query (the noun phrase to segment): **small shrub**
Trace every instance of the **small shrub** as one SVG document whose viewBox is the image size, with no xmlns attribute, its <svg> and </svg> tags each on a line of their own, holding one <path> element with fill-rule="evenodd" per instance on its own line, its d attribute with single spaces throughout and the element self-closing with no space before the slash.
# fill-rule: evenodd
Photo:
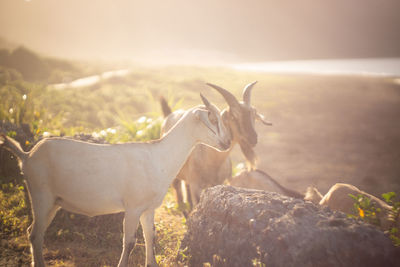
<svg viewBox="0 0 400 267">
<path fill-rule="evenodd" d="M 400 246 L 400 232 L 397 223 L 398 219 L 399 221 L 400 211 L 400 201 L 395 201 L 396 196 L 396 192 L 390 192 L 382 194 L 383 199 L 390 205 L 392 206 L 392 208 L 389 215 L 389 220 L 391 221 L 392 225 L 389 231 L 388 230 L 389 236 L 392 240 L 394 245 L 396 246 Z"/>
<path fill-rule="evenodd" d="M 348 214 L 349 217 L 360 219 L 368 223 L 381 227 L 381 224 L 377 215 L 381 212 L 381 208 L 376 208 L 369 198 L 364 195 L 360 194 L 356 196 L 349 194 L 349 195 L 354 201 L 354 209 L 356 215 Z M 392 224 L 389 230 L 384 232 L 390 236 L 390 238 L 395 246 L 400 246 L 400 232 L 397 224 L 400 214 L 400 202 L 393 200 L 397 197 L 395 192 L 382 193 L 382 197 L 388 205 L 389 204 L 392 208 L 389 214 L 389 219 Z"/>
<path fill-rule="evenodd" d="M 381 208 L 376 208 L 374 204 L 372 203 L 370 198 L 366 197 L 365 195 L 359 194 L 356 196 L 349 194 L 350 197 L 355 201 L 354 204 L 354 210 L 357 215 L 353 215 L 351 214 L 348 216 L 352 217 L 359 218 L 364 221 L 371 224 L 378 226 L 380 226 L 380 222 L 378 217 L 377 215 L 381 212 Z"/>
</svg>

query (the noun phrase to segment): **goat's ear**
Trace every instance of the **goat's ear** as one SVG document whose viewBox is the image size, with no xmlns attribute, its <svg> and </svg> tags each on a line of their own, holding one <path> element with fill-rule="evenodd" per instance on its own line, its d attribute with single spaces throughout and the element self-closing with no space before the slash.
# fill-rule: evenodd
<svg viewBox="0 0 400 267">
<path fill-rule="evenodd" d="M 206 97 L 204 97 L 200 92 L 200 96 L 202 100 L 202 101 L 206 107 L 208 110 L 210 106 L 211 105 L 209 101 L 208 101 Z"/>
<path fill-rule="evenodd" d="M 208 117 L 208 115 L 210 111 L 202 109 L 198 109 L 194 111 L 197 118 L 209 128 L 211 129 L 211 127 L 212 127 Z"/>
<path fill-rule="evenodd" d="M 270 122 L 265 120 L 265 117 L 261 114 L 257 112 L 256 115 L 256 119 L 262 122 L 264 125 L 270 126 L 274 125 Z"/>
<path fill-rule="evenodd" d="M 201 98 L 206 108 L 210 113 L 209 114 L 210 120 L 212 117 L 212 121 L 214 121 L 214 123 L 217 119 L 217 114 L 221 113 L 220 112 L 220 110 L 213 104 L 208 101 L 206 97 L 205 97 L 200 93 Z"/>
</svg>

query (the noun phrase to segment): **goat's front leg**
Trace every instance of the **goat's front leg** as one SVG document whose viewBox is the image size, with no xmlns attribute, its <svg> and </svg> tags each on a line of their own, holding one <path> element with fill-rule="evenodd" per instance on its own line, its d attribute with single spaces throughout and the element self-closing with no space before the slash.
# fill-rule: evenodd
<svg viewBox="0 0 400 267">
<path fill-rule="evenodd" d="M 140 214 L 137 212 L 130 211 L 126 211 L 125 214 L 123 225 L 123 247 L 121 257 L 119 262 L 118 267 L 124 267 L 128 265 L 128 261 L 130 252 L 131 252 L 135 245 L 136 240 L 136 236 L 135 236 L 139 220 Z"/>
<path fill-rule="evenodd" d="M 159 266 L 158 265 L 155 258 L 154 245 L 155 234 L 154 219 L 154 209 L 151 209 L 144 212 L 141 217 L 140 220 L 142 226 L 145 239 L 146 251 L 146 267 L 150 266 L 151 267 Z"/>
</svg>

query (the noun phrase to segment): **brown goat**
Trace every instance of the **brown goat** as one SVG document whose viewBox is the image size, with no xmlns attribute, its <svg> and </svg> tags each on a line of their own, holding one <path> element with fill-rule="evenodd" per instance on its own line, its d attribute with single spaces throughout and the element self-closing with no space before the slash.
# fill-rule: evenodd
<svg viewBox="0 0 400 267">
<path fill-rule="evenodd" d="M 243 90 L 243 101 L 238 101 L 235 96 L 225 89 L 212 84 L 206 84 L 219 92 L 225 99 L 229 107 L 221 112 L 223 121 L 231 135 L 232 142 L 230 147 L 227 151 L 221 152 L 209 147 L 200 144 L 195 147 L 184 166 L 180 171 L 173 183 L 178 203 L 181 207 L 183 203 L 182 181 L 185 181 L 185 188 L 188 201 L 191 207 L 197 204 L 202 190 L 206 188 L 220 184 L 232 175 L 232 169 L 229 157 L 230 152 L 234 145 L 238 143 L 247 160 L 248 164 L 251 168 L 255 166 L 256 160 L 256 156 L 253 148 L 257 143 L 257 134 L 254 127 L 256 118 L 266 125 L 273 125 L 265 121 L 263 116 L 257 112 L 255 108 L 250 104 L 251 96 L 251 91 L 256 82 L 247 85 Z M 165 120 L 162 127 L 162 134 L 168 131 L 179 119 L 184 112 L 180 110 L 172 112 L 165 100 L 161 98 L 161 104 Z"/>
</svg>

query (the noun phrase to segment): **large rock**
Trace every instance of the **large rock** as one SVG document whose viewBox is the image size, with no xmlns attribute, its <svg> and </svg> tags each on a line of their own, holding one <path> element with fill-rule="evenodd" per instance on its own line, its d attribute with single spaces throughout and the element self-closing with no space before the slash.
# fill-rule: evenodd
<svg viewBox="0 0 400 267">
<path fill-rule="evenodd" d="M 200 266 L 207 261 L 215 266 L 251 266 L 262 263 L 269 267 L 278 266 L 288 267 L 293 266 L 336 266 L 400 266 L 400 250 L 392 245 L 391 240 L 375 227 L 346 217 L 343 213 L 331 211 L 327 208 L 322 208 L 311 203 L 270 192 L 238 188 L 227 186 L 217 186 L 204 191 L 201 197 L 201 201 L 188 220 L 188 229 L 181 246 L 182 254 L 190 255 L 189 266 Z"/>
</svg>

